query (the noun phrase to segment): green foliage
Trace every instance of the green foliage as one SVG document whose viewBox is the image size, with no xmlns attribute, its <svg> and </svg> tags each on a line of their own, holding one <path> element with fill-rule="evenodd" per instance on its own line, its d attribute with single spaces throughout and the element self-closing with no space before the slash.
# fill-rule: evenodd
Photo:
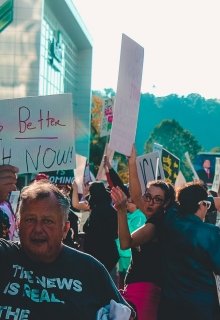
<svg viewBox="0 0 220 320">
<path fill-rule="evenodd" d="M 198 94 L 193 93 L 187 96 L 180 97 L 176 94 L 172 94 L 165 97 L 156 97 L 152 94 L 145 93 L 141 95 L 135 144 L 139 155 L 145 152 L 152 152 L 152 146 L 154 142 L 160 143 L 169 151 L 180 158 L 181 170 L 187 180 L 192 180 L 192 173 L 185 158 L 184 153 L 188 152 L 192 161 L 197 153 L 201 151 L 205 151 L 220 152 L 218 130 L 220 115 L 220 104 L 218 100 L 212 99 L 207 100 Z M 93 91 L 93 97 L 91 127 L 90 163 L 94 166 L 94 174 L 96 175 L 100 164 L 106 143 L 108 139 L 107 137 L 100 138 L 99 133 L 102 105 L 102 99 L 115 96 L 115 92 L 110 88 L 106 88 L 102 91 Z M 118 172 L 125 183 L 127 182 L 127 162 L 126 157 L 116 153 L 115 156 L 119 161 Z"/>
<path fill-rule="evenodd" d="M 218 128 L 220 116 L 220 102 L 215 99 L 206 99 L 197 94 L 193 93 L 187 96 L 180 96 L 173 94 L 163 97 L 156 97 L 151 94 L 146 93 L 141 95 L 136 137 L 136 141 L 135 142 L 138 154 L 143 154 L 144 150 L 144 144 L 153 130 L 159 123 L 165 119 L 174 119 L 179 123 L 181 127 L 189 131 L 199 143 L 205 151 L 209 151 L 214 147 L 219 146 Z"/>
<path fill-rule="evenodd" d="M 202 151 L 202 148 L 190 132 L 182 128 L 176 120 L 163 120 L 160 124 L 156 126 L 150 136 L 145 145 L 145 153 L 152 152 L 153 148 L 153 143 L 158 143 L 162 145 L 166 149 L 172 153 L 180 159 L 180 169 L 185 177 L 188 181 L 192 180 L 192 173 L 185 158 L 185 152 L 189 151 L 188 152 L 191 159 L 193 161 L 195 157 L 198 152 Z"/>
</svg>

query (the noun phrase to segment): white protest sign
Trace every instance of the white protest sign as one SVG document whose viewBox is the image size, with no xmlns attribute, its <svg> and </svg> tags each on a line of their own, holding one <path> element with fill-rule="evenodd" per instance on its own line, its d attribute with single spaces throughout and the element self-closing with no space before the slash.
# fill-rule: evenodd
<svg viewBox="0 0 220 320">
<path fill-rule="evenodd" d="M 147 183 L 153 180 L 162 179 L 163 181 L 164 177 L 164 173 L 158 152 L 153 152 L 138 157 L 137 156 L 136 161 L 138 176 L 140 182 L 142 193 L 143 195 L 145 192 Z M 157 175 L 156 177 L 156 173 L 157 171 Z"/>
<path fill-rule="evenodd" d="M 212 190 L 218 193 L 219 192 L 220 184 L 220 158 L 216 157 L 215 164 L 215 174 L 213 182 L 211 189 Z"/>
<path fill-rule="evenodd" d="M 11 164 L 19 167 L 19 173 L 30 173 L 73 169 L 75 159 L 74 130 L 74 122 L 72 106 L 72 94 L 61 94 L 59 95 L 21 98 L 17 99 L 3 100 L 0 101 L 0 139 L 1 143 L 0 156 L 0 164 Z"/>
<path fill-rule="evenodd" d="M 113 112 L 114 98 L 105 98 L 107 99 L 103 99 L 103 103 L 101 120 L 100 131 L 100 137 L 108 136 L 110 133 L 112 125 L 113 117 Z"/>
<path fill-rule="evenodd" d="M 123 33 L 122 38 L 119 71 L 117 87 L 117 92 L 114 107 L 114 114 L 110 138 L 109 147 L 113 150 L 125 155 L 130 156 L 136 133 L 137 119 L 139 110 L 140 94 L 142 75 L 144 53 L 144 49 L 138 44 Z"/>
<path fill-rule="evenodd" d="M 10 203 L 14 213 L 18 212 L 17 211 L 18 203 L 20 195 L 20 191 L 18 190 L 14 191 L 11 191 L 10 195 L 9 200 Z"/>
<path fill-rule="evenodd" d="M 192 163 L 188 152 L 185 152 L 185 156 L 188 163 L 193 173 L 194 179 L 199 180 L 198 174 L 197 173 Z"/>
<path fill-rule="evenodd" d="M 74 170 L 74 175 L 76 184 L 77 182 L 78 189 L 78 193 L 83 193 L 84 175 L 86 165 L 87 161 L 87 158 L 81 155 L 77 154 L 76 155 L 76 168 Z"/>
</svg>

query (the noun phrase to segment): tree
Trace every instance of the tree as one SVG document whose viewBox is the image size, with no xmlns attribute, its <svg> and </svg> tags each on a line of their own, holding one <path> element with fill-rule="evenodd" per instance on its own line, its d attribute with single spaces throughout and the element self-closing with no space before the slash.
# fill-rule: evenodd
<svg viewBox="0 0 220 320">
<path fill-rule="evenodd" d="M 184 153 L 188 152 L 191 159 L 193 161 L 198 152 L 202 151 L 202 148 L 197 141 L 190 132 L 182 128 L 176 120 L 172 120 L 166 119 L 168 120 L 163 120 L 160 124 L 155 127 L 145 145 L 145 152 L 152 152 L 154 142 L 161 144 L 166 149 L 172 153 L 180 159 L 180 169 L 185 177 L 188 181 L 192 180 L 192 173 L 187 162 Z"/>
</svg>

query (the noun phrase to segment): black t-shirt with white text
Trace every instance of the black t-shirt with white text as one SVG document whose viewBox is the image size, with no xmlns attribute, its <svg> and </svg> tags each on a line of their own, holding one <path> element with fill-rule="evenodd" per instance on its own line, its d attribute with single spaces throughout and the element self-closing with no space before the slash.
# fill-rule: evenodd
<svg viewBox="0 0 220 320">
<path fill-rule="evenodd" d="M 122 298 L 108 273 L 101 263 L 91 256 L 71 248 L 64 246 L 55 262 L 48 264 L 36 263 L 30 260 L 21 249 L 20 244 L 0 239 L 0 266 L 1 271 L 0 276 L 0 319 L 19 320 L 50 320 L 67 319 L 76 320 L 90 320 L 95 319 L 97 310 L 102 307 L 110 303 L 111 299 L 124 304 L 126 303 Z"/>
</svg>

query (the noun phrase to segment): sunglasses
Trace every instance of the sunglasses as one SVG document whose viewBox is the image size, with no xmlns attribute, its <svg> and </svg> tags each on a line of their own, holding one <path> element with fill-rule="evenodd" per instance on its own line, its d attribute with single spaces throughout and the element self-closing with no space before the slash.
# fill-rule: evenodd
<svg viewBox="0 0 220 320">
<path fill-rule="evenodd" d="M 153 204 L 160 204 L 164 203 L 164 199 L 163 199 L 158 196 L 152 197 L 151 194 L 147 193 L 146 192 L 143 196 L 144 201 L 149 202 L 151 202 L 152 200 Z"/>
<path fill-rule="evenodd" d="M 211 202 L 206 200 L 203 200 L 199 202 L 198 205 L 202 205 L 201 204 L 204 206 L 206 206 L 207 210 L 210 209 L 211 205 Z"/>
</svg>

